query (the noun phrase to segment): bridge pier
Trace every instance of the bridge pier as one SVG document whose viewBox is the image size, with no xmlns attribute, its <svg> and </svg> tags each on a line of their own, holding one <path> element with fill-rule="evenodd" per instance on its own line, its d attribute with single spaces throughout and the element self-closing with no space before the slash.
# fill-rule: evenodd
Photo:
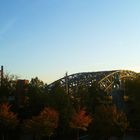
<svg viewBox="0 0 140 140">
<path fill-rule="evenodd" d="M 125 105 L 124 94 L 124 90 L 122 89 L 114 89 L 114 91 L 113 89 L 111 93 L 113 105 L 114 103 L 118 109 L 122 111 L 126 110 L 125 109 Z"/>
</svg>

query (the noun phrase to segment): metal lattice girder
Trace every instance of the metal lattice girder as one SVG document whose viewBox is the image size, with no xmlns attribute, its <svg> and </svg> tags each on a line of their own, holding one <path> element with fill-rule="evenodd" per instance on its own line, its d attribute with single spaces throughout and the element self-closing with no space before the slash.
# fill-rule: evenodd
<svg viewBox="0 0 140 140">
<path fill-rule="evenodd" d="M 100 87 L 100 88 L 109 93 L 112 89 L 112 88 L 119 87 L 120 87 L 120 82 L 121 84 L 122 79 L 129 78 L 135 78 L 137 75 L 138 74 L 132 71 L 126 70 L 115 70 L 113 71 L 108 71 L 94 72 L 90 72 L 78 73 L 67 76 L 60 79 L 54 82 L 49 85 L 50 89 L 56 82 L 58 82 L 60 83 L 62 87 L 66 87 L 66 84 L 68 84 L 67 86 L 69 89 L 70 90 L 74 88 L 76 88 L 80 86 L 88 87 L 92 85 L 93 83 L 97 83 Z"/>
<path fill-rule="evenodd" d="M 124 70 L 119 70 L 115 71 L 101 79 L 98 83 L 103 90 L 109 93 L 114 88 L 121 88 L 121 84 L 123 80 L 127 78 L 131 78 L 132 79 L 137 77 L 137 73 L 133 72 L 134 71 Z"/>
</svg>

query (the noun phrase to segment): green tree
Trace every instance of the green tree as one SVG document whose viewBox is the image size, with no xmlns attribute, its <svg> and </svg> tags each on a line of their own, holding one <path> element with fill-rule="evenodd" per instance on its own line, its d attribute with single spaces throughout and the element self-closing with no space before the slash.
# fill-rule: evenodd
<svg viewBox="0 0 140 140">
<path fill-rule="evenodd" d="M 136 79 L 126 80 L 125 89 L 125 95 L 129 96 L 128 97 L 128 99 L 126 103 L 127 110 L 128 116 L 129 122 L 130 120 L 130 125 L 131 127 L 136 129 L 140 129 L 140 79 L 139 75 Z"/>
<path fill-rule="evenodd" d="M 1 103 L 8 102 L 9 102 L 11 97 L 12 97 L 13 99 L 16 88 L 16 86 L 17 76 L 8 74 L 4 74 L 2 82 L 2 85 L 0 87 L 0 101 Z"/>
<path fill-rule="evenodd" d="M 44 81 L 42 81 L 37 77 L 33 78 L 32 78 L 29 84 L 29 93 L 35 93 L 33 94 L 38 93 L 43 93 L 45 88 L 45 84 L 42 82 Z"/>
<path fill-rule="evenodd" d="M 65 90 L 61 87 L 59 83 L 56 83 L 52 89 L 51 89 L 47 95 L 47 102 L 46 100 L 47 106 L 49 106 L 57 110 L 58 111 L 60 115 L 59 116 L 59 122 L 58 131 L 57 129 L 58 133 L 58 134 L 60 138 L 61 140 L 61 138 L 69 135 L 71 130 L 69 128 L 69 122 L 74 110 L 72 103 L 70 99 L 69 95 L 66 94 Z"/>
<path fill-rule="evenodd" d="M 73 104 L 75 109 L 77 110 L 81 108 L 85 107 L 85 103 L 88 92 L 87 93 L 87 88 L 85 86 L 81 85 L 81 86 L 76 87 L 76 91 L 75 89 L 70 96 L 71 98 L 71 100 Z"/>
<path fill-rule="evenodd" d="M 21 114 L 23 115 L 20 115 L 24 117 L 22 118 L 27 118 L 33 116 L 33 115 L 37 115 L 46 105 L 47 97 L 47 91 L 46 84 L 42 83 L 44 82 L 40 80 L 36 77 L 37 78 L 32 78 L 28 86 L 27 96 L 26 94 L 27 101 L 24 108 L 22 108 Z"/>
<path fill-rule="evenodd" d="M 100 89 L 98 85 L 94 84 L 90 87 L 89 86 L 87 92 L 85 92 L 85 95 L 83 99 L 84 105 L 91 114 L 94 114 L 95 108 L 100 105 L 102 104 L 106 105 L 104 104 L 109 104 L 112 102 L 109 100 L 109 96 L 107 96 L 107 95 L 104 91 Z"/>
<path fill-rule="evenodd" d="M 86 109 L 89 111 L 87 112 L 94 113 L 95 107 L 101 104 L 110 104 L 110 101 L 106 93 L 102 90 L 101 90 L 97 84 L 93 83 L 90 87 L 80 86 L 77 87 L 75 92 L 72 93 L 72 101 L 74 105 L 75 108 L 79 108 L 86 107 Z"/>
<path fill-rule="evenodd" d="M 122 112 L 117 109 L 116 106 L 108 106 L 103 105 L 96 107 L 94 116 L 94 120 L 93 124 L 91 128 L 91 133 L 95 135 L 93 136 L 97 138 L 96 139 L 102 136 L 103 137 L 107 139 L 111 136 L 113 135 L 114 136 L 119 136 L 123 135 L 123 134 L 127 128 L 128 126 L 128 121 L 126 115 Z"/>
</svg>

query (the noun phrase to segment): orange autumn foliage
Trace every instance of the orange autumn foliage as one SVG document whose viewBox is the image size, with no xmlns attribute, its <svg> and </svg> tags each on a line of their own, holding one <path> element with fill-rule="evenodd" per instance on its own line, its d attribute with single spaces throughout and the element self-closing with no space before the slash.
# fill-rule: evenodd
<svg viewBox="0 0 140 140">
<path fill-rule="evenodd" d="M 44 108 L 44 109 L 40 114 L 40 120 L 41 118 L 44 122 L 45 123 L 46 121 L 47 124 L 45 125 L 47 125 L 52 129 L 53 129 L 57 128 L 59 119 L 59 115 L 58 114 L 54 109 L 50 108 L 46 108 L 48 107 Z"/>
<path fill-rule="evenodd" d="M 17 115 L 11 111 L 10 110 L 11 106 L 8 104 L 1 104 L 0 107 L 0 127 L 3 129 L 7 129 L 5 130 L 10 129 L 14 129 L 17 125 L 19 121 L 18 122 Z"/>
<path fill-rule="evenodd" d="M 29 133 L 41 136 L 46 136 L 44 135 L 50 136 L 52 135 L 55 129 L 56 127 L 57 129 L 59 119 L 59 115 L 58 114 L 55 110 L 51 108 L 45 107 L 41 113 L 37 116 L 32 117 L 32 119 L 25 121 L 25 128 L 27 132 L 28 130 L 28 134 Z"/>
<path fill-rule="evenodd" d="M 89 115 L 87 115 L 85 110 L 83 109 L 80 110 L 74 114 L 71 120 L 70 125 L 71 128 L 80 129 L 84 130 L 85 132 L 87 129 L 87 128 L 92 121 L 92 117 Z"/>
</svg>

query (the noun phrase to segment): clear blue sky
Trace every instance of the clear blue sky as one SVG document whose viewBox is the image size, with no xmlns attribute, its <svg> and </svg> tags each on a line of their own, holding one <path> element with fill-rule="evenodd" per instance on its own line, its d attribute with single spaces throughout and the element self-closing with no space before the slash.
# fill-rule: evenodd
<svg viewBox="0 0 140 140">
<path fill-rule="evenodd" d="M 70 74 L 80 72 L 109 70 L 120 69 L 127 69 L 136 71 L 140 71 L 140 0 L 0 0 L 0 65 L 4 65 L 6 71 L 19 76 L 20 78 L 27 79 L 37 76 L 45 82 L 49 83 L 64 76 L 66 71 Z"/>
</svg>

